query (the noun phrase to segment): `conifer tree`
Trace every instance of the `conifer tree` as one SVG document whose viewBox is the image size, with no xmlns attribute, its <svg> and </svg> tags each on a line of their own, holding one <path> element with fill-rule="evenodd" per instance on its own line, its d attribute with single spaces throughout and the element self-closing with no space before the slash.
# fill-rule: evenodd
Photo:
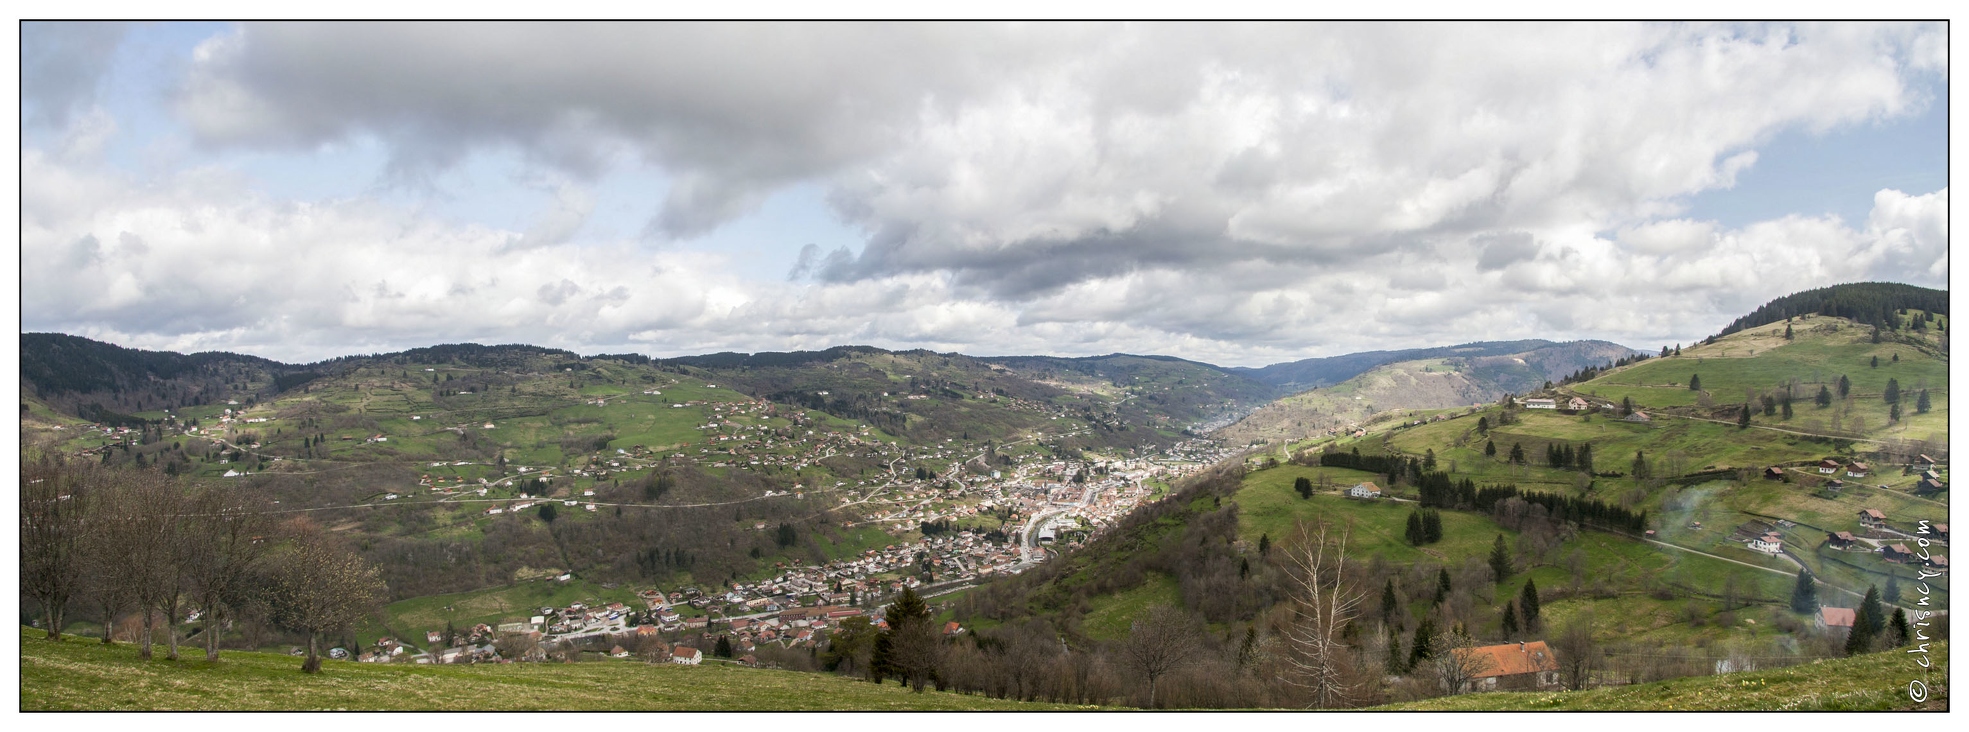
<svg viewBox="0 0 1969 732">
<path fill-rule="evenodd" d="M 1900 387 L 1896 378 L 1891 377 L 1883 394 L 1883 400 L 1891 404 L 1897 404 L 1900 400 Z"/>
<path fill-rule="evenodd" d="M 1740 429 L 1746 429 L 1750 426 L 1752 417 L 1752 412 L 1748 402 L 1741 407 L 1737 424 Z"/>
<path fill-rule="evenodd" d="M 1918 394 L 1916 405 L 1916 414 L 1922 414 L 1928 413 L 1932 407 L 1928 391 L 1927 389 L 1922 389 Z"/>
<path fill-rule="evenodd" d="M 1494 458 L 1497 452 L 1493 441 L 1487 440 L 1484 451 L 1487 458 Z"/>
<path fill-rule="evenodd" d="M 1877 355 L 1871 357 L 1870 366 L 1872 368 L 1877 368 L 1879 364 L 1879 360 Z M 1877 338 L 1877 331 L 1876 336 Z"/>
<path fill-rule="evenodd" d="M 1533 579 L 1528 578 L 1523 590 L 1521 591 L 1518 603 L 1522 613 L 1522 622 L 1527 632 L 1534 632 L 1538 630 L 1539 626 L 1540 606 L 1538 592 Z"/>
<path fill-rule="evenodd" d="M 1496 581 L 1500 583 L 1508 579 L 1512 572 L 1511 558 L 1505 542 L 1501 534 L 1497 534 L 1489 558 L 1489 563 Z"/>
<path fill-rule="evenodd" d="M 1701 384 L 1699 375 L 1692 375 L 1689 381 L 1689 389 L 1692 391 L 1701 391 Z"/>
<path fill-rule="evenodd" d="M 1788 421 L 1794 416 L 1792 401 L 1788 396 L 1781 401 L 1781 419 Z"/>
<path fill-rule="evenodd" d="M 1300 495 L 1302 499 L 1309 499 L 1313 492 L 1313 486 L 1311 480 L 1303 475 L 1295 479 L 1294 486 L 1294 490 Z"/>
<path fill-rule="evenodd" d="M 1446 567 L 1439 569 L 1436 595 L 1434 599 L 1434 603 L 1439 605 L 1446 600 L 1452 589 L 1451 582 L 1451 578 Z"/>
<path fill-rule="evenodd" d="M 1815 399 L 1815 404 L 1820 408 L 1829 407 L 1832 401 L 1832 395 L 1830 391 L 1826 386 L 1822 385 Z"/>
<path fill-rule="evenodd" d="M 1896 607 L 1886 629 L 1889 647 L 1897 648 L 1907 645 L 1912 634 L 1905 612 L 1900 608 Z"/>
<path fill-rule="evenodd" d="M 1521 443 L 1514 443 L 1509 455 L 1510 463 L 1517 464 L 1523 465 L 1526 461 L 1526 457 L 1523 449 Z"/>
<path fill-rule="evenodd" d="M 1413 546 L 1421 546 L 1426 540 L 1421 517 L 1419 511 L 1413 511 L 1408 515 L 1405 536 L 1406 541 Z"/>
<path fill-rule="evenodd" d="M 1440 512 L 1433 509 L 1427 509 L 1423 515 L 1423 536 L 1426 543 L 1433 543 L 1441 541 L 1444 535 Z"/>
<path fill-rule="evenodd" d="M 1520 630 L 1514 603 L 1507 601 L 1501 623 L 1501 629 L 1503 636 L 1507 640 L 1517 635 Z"/>
<path fill-rule="evenodd" d="M 1836 383 L 1838 397 L 1844 399 L 1850 394 L 1851 383 L 1848 377 L 1842 374 Z"/>
<path fill-rule="evenodd" d="M 1889 416 L 1890 422 L 1897 422 L 1901 420 L 1902 416 L 1902 405 L 1897 402 L 1890 405 L 1890 412 Z"/>
<path fill-rule="evenodd" d="M 1816 612 L 1818 605 L 1815 583 L 1808 570 L 1801 567 L 1798 573 L 1796 582 L 1791 598 L 1791 609 L 1795 612 L 1802 614 Z"/>
<path fill-rule="evenodd" d="M 1397 627 L 1393 625 L 1388 625 L 1386 630 L 1387 638 L 1387 658 L 1385 664 L 1386 673 L 1390 675 L 1399 675 L 1405 671 L 1404 662 L 1405 656 L 1402 651 L 1401 639 Z"/>
<path fill-rule="evenodd" d="M 1386 582 L 1381 600 L 1381 613 L 1384 624 L 1392 624 L 1399 605 L 1399 600 L 1393 578 L 1391 576 Z"/>
<path fill-rule="evenodd" d="M 1793 340 L 1794 338 L 1793 329 L 1791 324 L 1787 323 L 1784 336 L 1785 340 Z"/>
<path fill-rule="evenodd" d="M 1259 550 L 1262 557 L 1267 557 L 1269 553 L 1269 549 L 1271 544 L 1268 533 L 1262 534 L 1259 544 Z"/>
<path fill-rule="evenodd" d="M 1419 663 L 1432 657 L 1431 640 L 1435 633 L 1432 617 L 1425 615 L 1412 637 L 1410 652 L 1405 666 L 1411 669 L 1416 667 Z"/>
<path fill-rule="evenodd" d="M 1489 422 L 1487 416 L 1481 416 L 1477 424 L 1477 431 L 1481 434 L 1487 434 L 1489 429 Z"/>
</svg>

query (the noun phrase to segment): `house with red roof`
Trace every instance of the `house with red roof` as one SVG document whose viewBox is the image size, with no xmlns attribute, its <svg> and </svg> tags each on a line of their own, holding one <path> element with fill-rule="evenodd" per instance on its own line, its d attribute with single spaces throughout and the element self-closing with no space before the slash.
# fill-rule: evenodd
<svg viewBox="0 0 1969 732">
<path fill-rule="evenodd" d="M 1821 629 L 1836 628 L 1851 629 L 1855 623 L 1856 611 L 1851 608 L 1828 607 L 1822 606 L 1820 612 L 1815 619 L 1815 626 Z"/>
<path fill-rule="evenodd" d="M 1474 662 L 1470 665 L 1474 671 L 1466 691 L 1519 690 L 1555 688 L 1558 684 L 1558 665 L 1555 657 L 1544 641 L 1532 641 L 1454 650 L 1460 657 L 1469 656 Z"/>
</svg>

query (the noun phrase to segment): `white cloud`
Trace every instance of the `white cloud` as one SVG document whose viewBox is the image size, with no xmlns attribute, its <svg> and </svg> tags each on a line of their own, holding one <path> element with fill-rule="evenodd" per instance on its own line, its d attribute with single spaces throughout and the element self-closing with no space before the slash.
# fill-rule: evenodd
<svg viewBox="0 0 1969 732">
<path fill-rule="evenodd" d="M 1640 346 L 1701 336 L 1768 298 L 1815 286 L 1869 278 L 1946 284 L 1946 193 L 1881 192 L 1864 230 L 1833 219 L 1789 217 L 1733 229 L 1682 217 L 1688 195 L 1733 185 L 1765 141 L 1786 128 L 1824 130 L 1902 114 L 1920 104 L 1909 77 L 1947 68 L 1943 27 L 1916 25 L 989 25 L 699 25 L 251 24 L 200 45 L 173 106 L 204 150 L 320 154 L 342 142 L 375 139 L 390 150 L 392 175 L 428 175 L 486 151 L 519 151 L 553 199 L 516 230 L 447 221 L 361 195 L 312 201 L 274 200 L 237 172 L 210 165 L 143 177 L 104 170 L 94 156 L 23 149 L 24 324 L 135 339 L 136 344 L 198 343 L 295 358 L 466 340 L 670 354 L 867 344 L 1002 353 L 1162 352 L 1241 365 L 1346 351 L 1520 337 L 1609 338 Z M 670 189 L 649 197 L 650 235 L 688 239 L 755 210 L 779 188 L 819 184 L 844 220 L 867 235 L 862 251 L 803 249 L 784 283 L 734 277 L 722 256 L 594 235 L 603 173 L 625 164 L 657 167 Z M 99 150 L 115 120 L 73 124 L 70 150 Z"/>
</svg>

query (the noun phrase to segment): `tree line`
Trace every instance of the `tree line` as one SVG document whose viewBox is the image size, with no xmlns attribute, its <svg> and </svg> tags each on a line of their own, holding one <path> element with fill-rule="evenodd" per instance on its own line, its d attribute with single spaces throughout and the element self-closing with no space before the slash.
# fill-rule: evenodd
<svg viewBox="0 0 1969 732">
<path fill-rule="evenodd" d="M 336 537 L 303 518 L 277 522 L 255 496 L 230 483 L 194 484 L 154 471 L 107 467 L 94 462 L 45 457 L 22 462 L 20 523 L 21 587 L 48 639 L 59 641 L 74 612 L 101 623 L 102 643 L 110 643 L 118 623 L 133 614 L 138 658 L 151 659 L 160 637 L 171 660 L 178 659 L 180 641 L 197 637 L 205 647 L 207 661 L 218 661 L 221 635 L 244 617 L 260 618 L 308 638 L 302 671 L 318 672 L 323 638 L 346 630 L 379 607 L 386 593 L 379 570 Z"/>
</svg>

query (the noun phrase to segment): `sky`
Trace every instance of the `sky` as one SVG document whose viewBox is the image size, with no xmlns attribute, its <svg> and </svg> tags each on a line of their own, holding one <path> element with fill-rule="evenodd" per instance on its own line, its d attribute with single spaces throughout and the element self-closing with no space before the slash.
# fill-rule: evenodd
<svg viewBox="0 0 1969 732">
<path fill-rule="evenodd" d="M 21 329 L 66 332 L 137 348 L 248 353 L 293 362 L 446 343 L 525 343 L 593 353 L 685 354 L 798 350 L 852 344 L 996 355 L 1164 354 L 1247 367 L 1358 351 L 1525 338 L 1608 340 L 1646 350 L 1699 340 L 1773 297 L 1841 282 L 1888 281 L 1947 287 L 1947 43 L 1943 24 L 799 24 L 25 23 L 21 30 Z"/>
</svg>

